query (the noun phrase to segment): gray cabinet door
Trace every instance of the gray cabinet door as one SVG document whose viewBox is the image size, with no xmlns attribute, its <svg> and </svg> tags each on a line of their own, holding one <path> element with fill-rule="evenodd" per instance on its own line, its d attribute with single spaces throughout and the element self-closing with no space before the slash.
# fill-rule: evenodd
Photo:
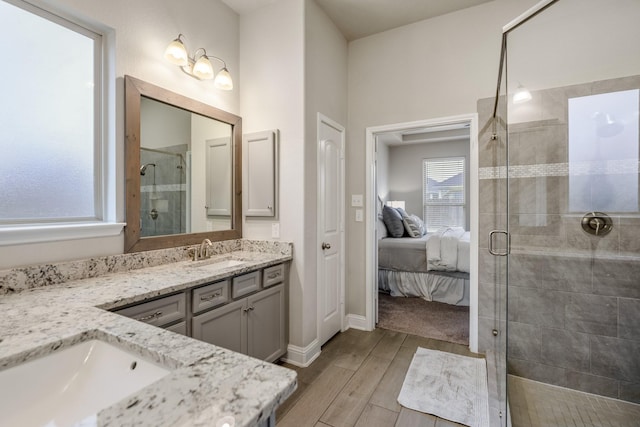
<svg viewBox="0 0 640 427">
<path fill-rule="evenodd" d="M 271 362 L 276 360 L 285 353 L 285 298 L 283 285 L 279 285 L 251 296 L 247 298 L 249 314 L 248 319 L 248 354 L 259 359 Z"/>
<path fill-rule="evenodd" d="M 194 338 L 234 351 L 247 354 L 247 310 L 246 299 L 228 304 L 222 307 L 193 317 L 192 322 L 193 329 L 192 334 Z"/>
</svg>

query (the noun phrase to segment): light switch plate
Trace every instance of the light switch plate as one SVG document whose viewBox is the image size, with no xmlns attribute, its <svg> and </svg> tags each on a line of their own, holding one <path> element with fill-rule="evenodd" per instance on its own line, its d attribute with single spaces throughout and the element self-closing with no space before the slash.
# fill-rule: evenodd
<svg viewBox="0 0 640 427">
<path fill-rule="evenodd" d="M 361 194 L 354 194 L 352 195 L 351 206 L 354 207 L 362 207 L 363 205 L 363 195 Z"/>
</svg>

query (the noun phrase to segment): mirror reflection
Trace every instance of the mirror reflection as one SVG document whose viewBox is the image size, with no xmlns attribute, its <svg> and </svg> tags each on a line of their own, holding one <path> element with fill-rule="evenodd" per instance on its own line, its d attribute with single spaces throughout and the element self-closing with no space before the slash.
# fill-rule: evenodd
<svg viewBox="0 0 640 427">
<path fill-rule="evenodd" d="M 140 236 L 144 237 L 199 232 L 228 230 L 232 229 L 232 169 L 233 161 L 231 125 L 163 103 L 147 97 L 142 97 L 140 108 L 140 211 L 141 226 Z"/>
<path fill-rule="evenodd" d="M 214 242 L 242 238 L 241 202 L 242 174 L 241 162 L 242 119 L 238 116 L 132 77 L 125 75 L 125 133 L 126 206 L 125 253 L 197 244 L 206 238 Z"/>
</svg>

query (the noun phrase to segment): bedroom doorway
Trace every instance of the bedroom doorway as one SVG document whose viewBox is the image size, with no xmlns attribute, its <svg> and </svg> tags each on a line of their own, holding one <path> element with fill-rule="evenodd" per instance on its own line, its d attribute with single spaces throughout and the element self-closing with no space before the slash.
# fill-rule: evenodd
<svg viewBox="0 0 640 427">
<path fill-rule="evenodd" d="M 428 192 L 447 191 L 448 199 L 455 188 L 455 178 L 449 179 L 450 189 L 428 188 L 424 165 L 419 181 L 420 190 L 405 191 L 398 186 L 391 191 L 388 185 L 379 184 L 389 172 L 389 147 L 399 146 L 408 160 L 419 165 L 411 168 L 419 167 L 425 156 L 418 151 L 418 144 L 434 144 L 430 150 L 436 160 L 436 166 L 444 164 L 446 169 L 457 163 L 448 161 L 460 156 L 447 154 L 442 148 L 453 149 L 454 141 L 464 138 L 465 132 L 468 146 L 463 175 L 467 175 L 465 206 L 459 211 L 467 214 L 460 222 L 469 233 L 464 237 L 456 237 L 468 240 L 462 244 L 468 247 L 465 257 L 466 267 L 460 267 L 460 272 L 443 273 L 427 271 L 420 263 L 426 263 L 426 238 L 393 238 L 384 243 L 398 244 L 405 239 L 414 248 L 409 250 L 407 257 L 392 257 L 400 251 L 393 247 L 387 252 L 381 251 L 382 262 L 392 266 L 381 270 L 384 274 L 380 278 L 380 282 L 387 290 L 397 294 L 398 289 L 406 290 L 408 283 L 409 291 L 402 294 L 425 296 L 430 290 L 437 289 L 426 298 L 452 305 L 438 307 L 439 303 L 431 303 L 429 311 L 441 311 L 446 314 L 432 323 L 445 322 L 444 318 L 448 316 L 455 322 L 456 311 L 464 311 L 464 323 L 468 317 L 468 344 L 471 351 L 477 351 L 478 309 L 478 279 L 477 274 L 478 244 L 478 126 L 477 113 L 465 115 L 372 127 L 366 129 L 367 154 L 366 225 L 366 322 L 369 329 L 373 330 L 378 320 L 378 308 L 389 309 L 401 299 L 378 295 L 378 239 L 388 232 L 387 227 L 378 220 L 379 214 L 384 206 L 396 208 L 404 206 L 401 214 L 424 218 L 426 206 L 424 197 Z M 431 224 L 425 224 L 432 232 L 439 228 L 436 221 Z M 411 298 L 401 298 L 414 305 L 421 302 Z M 413 310 L 408 304 L 395 312 Z M 402 161 L 400 154 L 394 154 L 394 162 Z M 436 151 L 434 142 L 440 146 L 441 151 Z M 464 288 L 461 281 L 466 277 L 467 282 Z M 404 148 L 414 143 L 417 148 Z M 434 219 L 434 213 L 430 210 L 429 216 Z M 468 309 L 456 305 L 468 305 Z M 460 340 L 443 338 L 454 342 Z M 422 309 L 418 305 L 414 310 Z"/>
</svg>

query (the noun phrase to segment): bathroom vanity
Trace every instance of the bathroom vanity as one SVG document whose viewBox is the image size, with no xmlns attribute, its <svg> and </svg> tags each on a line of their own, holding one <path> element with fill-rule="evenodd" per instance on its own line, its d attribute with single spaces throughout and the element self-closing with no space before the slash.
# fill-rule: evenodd
<svg viewBox="0 0 640 427">
<path fill-rule="evenodd" d="M 216 345 L 269 362 L 275 361 L 286 353 L 286 347 L 285 264 L 281 263 L 269 267 L 228 277 L 168 295 L 114 310 L 115 313 L 119 314 L 212 344 Z M 214 258 L 210 260 L 194 261 L 195 266 L 200 262 L 202 267 L 224 265 L 218 269 L 231 270 L 244 265 L 243 261 Z"/>
<path fill-rule="evenodd" d="M 296 389 L 296 373 L 290 370 L 267 362 L 279 358 L 286 350 L 286 281 L 288 265 L 292 255 L 290 243 L 239 240 L 214 243 L 214 254 L 209 260 L 193 261 L 188 259 L 188 247 L 168 249 L 51 265 L 35 266 L 0 271 L 0 307 L 3 317 L 0 327 L 0 372 L 93 340 L 105 342 L 170 371 L 167 375 L 82 420 L 91 425 L 182 426 L 216 425 L 218 421 L 236 426 L 273 426 L 275 409 Z M 21 408 L 31 408 L 38 405 L 27 397 Z"/>
</svg>

